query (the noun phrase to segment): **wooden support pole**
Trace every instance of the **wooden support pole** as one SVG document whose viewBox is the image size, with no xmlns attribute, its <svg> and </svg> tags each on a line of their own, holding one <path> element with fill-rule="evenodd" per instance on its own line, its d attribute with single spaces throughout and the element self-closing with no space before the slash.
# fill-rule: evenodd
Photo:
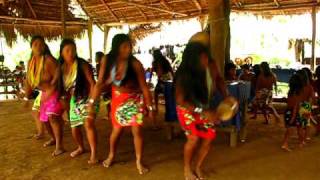
<svg viewBox="0 0 320 180">
<path fill-rule="evenodd" d="M 62 37 L 65 38 L 66 36 L 66 27 L 65 12 L 65 0 L 61 0 L 61 15 L 62 29 Z"/>
<path fill-rule="evenodd" d="M 107 52 L 107 43 L 109 31 L 110 30 L 110 26 L 104 25 L 104 38 L 103 51 L 106 55 Z"/>
<path fill-rule="evenodd" d="M 89 49 L 89 53 L 91 61 L 92 61 L 92 53 L 93 55 L 92 51 L 93 53 L 92 46 L 92 34 L 93 24 L 91 18 L 88 22 L 88 37 Z"/>
<path fill-rule="evenodd" d="M 312 7 L 312 16 L 311 14 L 312 20 L 312 44 L 311 61 L 311 70 L 315 70 L 316 64 L 316 57 L 315 53 L 316 41 L 316 7 Z"/>
<path fill-rule="evenodd" d="M 230 61 L 230 27 L 229 23 L 230 9 L 230 1 L 228 0 L 208 0 L 209 10 L 209 14 L 210 36 L 210 48 L 212 55 L 212 56 L 216 62 L 222 74 L 223 72 L 224 74 L 224 66 L 226 61 Z"/>
</svg>

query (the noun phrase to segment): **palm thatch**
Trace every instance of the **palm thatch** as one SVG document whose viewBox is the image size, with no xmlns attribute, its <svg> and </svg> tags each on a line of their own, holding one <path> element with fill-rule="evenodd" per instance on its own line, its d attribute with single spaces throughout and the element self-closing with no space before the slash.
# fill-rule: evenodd
<svg viewBox="0 0 320 180">
<path fill-rule="evenodd" d="M 87 14 L 96 24 L 105 25 L 117 25 L 126 23 L 127 24 L 143 24 L 153 22 L 160 22 L 179 19 L 186 19 L 208 14 L 208 4 L 207 0 L 77 0 L 78 2 Z M 270 15 L 287 14 L 295 14 L 310 11 L 312 6 L 319 6 L 319 0 L 230 0 L 232 11 L 239 12 L 250 12 L 252 13 L 266 16 Z"/>
<path fill-rule="evenodd" d="M 161 24 L 156 24 L 158 25 L 152 24 L 146 24 L 142 25 L 138 25 L 134 27 L 130 28 L 129 34 L 132 39 L 136 41 L 136 40 L 140 40 L 143 39 L 149 35 L 153 33 L 158 32 L 161 30 Z"/>
<path fill-rule="evenodd" d="M 61 4 L 61 0 L 1 0 L 4 1 L 0 3 L 0 35 L 4 36 L 7 42 L 10 46 L 15 41 L 17 37 L 17 32 L 25 38 L 29 37 L 36 34 L 41 35 L 50 40 L 58 38 L 63 34 L 63 30 L 61 12 L 62 11 Z M 68 5 L 70 2 L 69 0 L 65 0 L 65 15 L 64 15 L 66 23 L 66 37 L 78 37 L 82 35 L 87 27 L 87 23 L 84 19 L 77 18 L 72 14 Z"/>
</svg>

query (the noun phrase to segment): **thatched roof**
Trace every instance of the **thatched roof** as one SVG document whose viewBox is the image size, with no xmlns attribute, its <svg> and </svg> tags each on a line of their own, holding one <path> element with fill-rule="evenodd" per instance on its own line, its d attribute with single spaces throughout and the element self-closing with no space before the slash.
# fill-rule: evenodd
<svg viewBox="0 0 320 180">
<path fill-rule="evenodd" d="M 16 40 L 17 36 L 16 30 L 21 35 L 26 38 L 36 34 L 41 35 L 49 39 L 53 39 L 57 38 L 61 36 L 63 31 L 61 19 L 61 0 L 0 0 L 0 35 L 3 34 L 6 40 L 9 45 Z M 84 19 L 77 18 L 72 14 L 68 5 L 71 1 L 66 0 L 65 10 L 66 30 L 66 36 L 73 37 L 81 35 L 87 27 L 87 23 Z"/>
<path fill-rule="evenodd" d="M 90 18 L 97 24 L 117 25 L 125 23 L 130 24 L 140 23 L 141 24 L 151 22 L 158 22 L 179 19 L 185 19 L 202 15 L 206 15 L 208 12 L 208 0 L 77 0 Z M 304 12 L 311 9 L 312 6 L 319 6 L 319 0 L 230 0 L 231 4 L 232 10 L 238 12 L 251 12 L 264 15 L 287 14 L 294 14 Z"/>
</svg>

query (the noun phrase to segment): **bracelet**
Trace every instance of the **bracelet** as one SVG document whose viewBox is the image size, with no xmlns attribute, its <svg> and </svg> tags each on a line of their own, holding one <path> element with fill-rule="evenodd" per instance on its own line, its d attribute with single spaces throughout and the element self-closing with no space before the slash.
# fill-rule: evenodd
<svg viewBox="0 0 320 180">
<path fill-rule="evenodd" d="M 194 112 L 199 114 L 203 112 L 203 109 L 199 107 L 196 107 L 194 110 Z"/>
<path fill-rule="evenodd" d="M 20 92 L 21 94 L 25 94 L 26 93 L 25 90 L 21 89 Z"/>
<path fill-rule="evenodd" d="M 28 101 L 30 100 L 26 97 L 24 97 L 23 99 L 24 101 Z"/>
<path fill-rule="evenodd" d="M 94 104 L 95 100 L 92 98 L 90 98 L 88 102 L 91 104 Z"/>
</svg>

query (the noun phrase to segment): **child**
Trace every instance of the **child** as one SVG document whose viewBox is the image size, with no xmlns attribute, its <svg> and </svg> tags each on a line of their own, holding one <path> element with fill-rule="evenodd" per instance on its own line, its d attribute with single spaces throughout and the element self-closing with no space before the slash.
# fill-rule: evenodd
<svg viewBox="0 0 320 180">
<path fill-rule="evenodd" d="M 240 80 L 247 81 L 251 82 L 254 75 L 250 70 L 250 66 L 247 64 L 241 66 L 242 72 L 239 77 Z"/>
<path fill-rule="evenodd" d="M 284 116 L 286 131 L 284 137 L 283 144 L 281 148 L 289 152 L 291 150 L 288 145 L 288 140 L 294 128 L 297 127 L 299 105 L 301 101 L 301 100 L 300 96 L 303 91 L 303 85 L 299 76 L 300 75 L 295 74 L 290 78 L 289 83 L 289 89 L 287 101 L 287 107 Z"/>
<path fill-rule="evenodd" d="M 314 90 L 312 86 L 312 74 L 310 70 L 306 68 L 302 68 L 304 69 L 297 71 L 297 75 L 299 75 L 301 80 L 303 83 L 303 92 L 301 95 L 300 116 L 299 120 L 300 132 L 303 139 L 303 143 L 305 143 L 305 140 L 310 140 L 309 131 L 311 124 L 311 117 L 312 103 L 312 99 L 314 99 Z"/>
</svg>

